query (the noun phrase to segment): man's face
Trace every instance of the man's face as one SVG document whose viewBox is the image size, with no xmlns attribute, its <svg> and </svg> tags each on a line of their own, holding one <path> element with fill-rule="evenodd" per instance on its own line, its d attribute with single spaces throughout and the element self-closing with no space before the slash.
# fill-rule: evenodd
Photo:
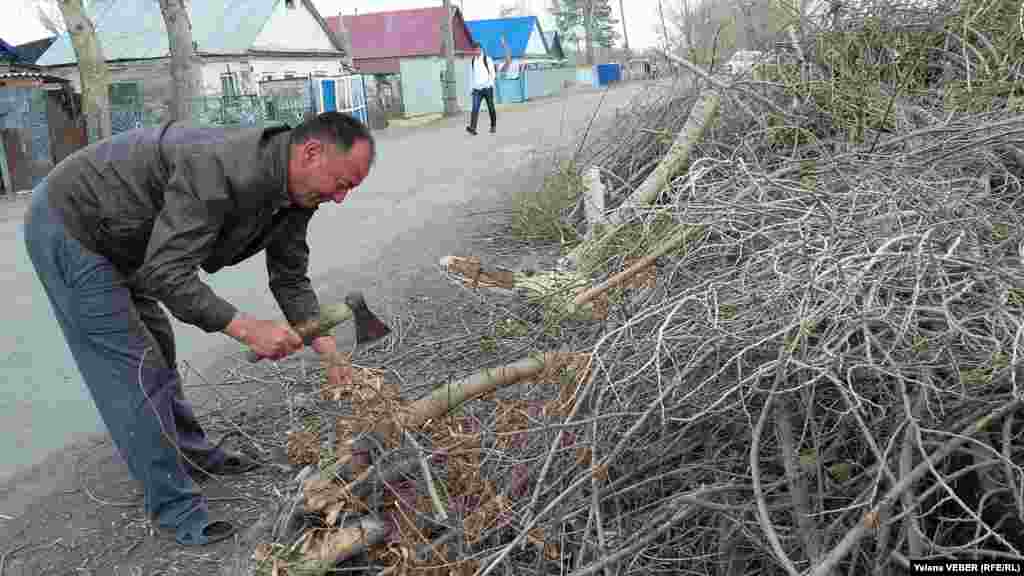
<svg viewBox="0 0 1024 576">
<path fill-rule="evenodd" d="M 365 140 L 357 140 L 348 152 L 344 152 L 332 144 L 315 139 L 310 139 L 296 147 L 293 151 L 292 165 L 290 169 L 289 192 L 293 203 L 304 208 L 312 208 L 322 203 L 332 201 L 341 203 L 350 191 L 359 185 L 368 176 L 371 153 L 369 143 Z"/>
</svg>

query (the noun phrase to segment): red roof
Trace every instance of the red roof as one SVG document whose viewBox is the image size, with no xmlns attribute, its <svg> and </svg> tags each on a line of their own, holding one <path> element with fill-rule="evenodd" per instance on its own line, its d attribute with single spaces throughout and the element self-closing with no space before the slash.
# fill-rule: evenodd
<svg viewBox="0 0 1024 576">
<path fill-rule="evenodd" d="M 354 60 L 405 57 L 442 55 L 441 27 L 445 17 L 444 7 L 435 7 L 342 16 L 344 25 L 350 37 Z M 455 30 L 455 53 L 474 53 L 471 45 L 471 36 L 459 9 L 455 8 L 454 22 Z M 325 19 L 333 32 L 338 30 L 338 15 Z"/>
</svg>

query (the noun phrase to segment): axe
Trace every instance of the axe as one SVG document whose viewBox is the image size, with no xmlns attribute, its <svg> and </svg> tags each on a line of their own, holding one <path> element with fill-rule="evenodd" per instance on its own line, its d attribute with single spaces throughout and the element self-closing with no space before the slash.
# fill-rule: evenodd
<svg viewBox="0 0 1024 576">
<path fill-rule="evenodd" d="M 357 345 L 375 341 L 387 335 L 391 332 L 390 328 L 375 316 L 368 308 L 361 292 L 356 291 L 348 293 L 342 303 L 322 307 L 319 316 L 292 327 L 302 339 L 304 345 L 310 345 L 313 340 L 322 336 L 329 335 L 335 327 L 349 318 L 353 318 L 356 330 L 356 341 Z M 248 362 L 257 363 L 263 358 L 254 351 L 250 350 L 247 355 Z"/>
</svg>

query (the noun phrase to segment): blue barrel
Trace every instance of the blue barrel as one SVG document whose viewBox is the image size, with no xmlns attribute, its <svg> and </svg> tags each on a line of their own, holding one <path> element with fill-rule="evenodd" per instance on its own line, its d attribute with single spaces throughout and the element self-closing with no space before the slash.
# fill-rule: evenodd
<svg viewBox="0 0 1024 576">
<path fill-rule="evenodd" d="M 621 70 L 619 65 L 614 63 L 607 64 L 600 64 L 596 66 L 597 86 L 606 86 L 612 83 L 621 81 Z"/>
</svg>

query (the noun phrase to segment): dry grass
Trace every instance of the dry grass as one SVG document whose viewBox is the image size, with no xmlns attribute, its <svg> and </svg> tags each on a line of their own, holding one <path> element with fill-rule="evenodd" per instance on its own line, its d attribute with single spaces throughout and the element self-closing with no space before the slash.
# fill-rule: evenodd
<svg viewBox="0 0 1024 576">
<path fill-rule="evenodd" d="M 575 230 L 563 222 L 559 214 L 575 204 L 582 190 L 582 181 L 573 162 L 569 161 L 560 161 L 555 164 L 552 169 L 545 177 L 543 185 L 537 190 L 527 189 L 518 191 L 513 198 L 514 210 L 511 231 L 515 237 L 521 240 L 533 242 L 555 242 L 565 245 L 574 245 L 578 240 Z"/>
</svg>

